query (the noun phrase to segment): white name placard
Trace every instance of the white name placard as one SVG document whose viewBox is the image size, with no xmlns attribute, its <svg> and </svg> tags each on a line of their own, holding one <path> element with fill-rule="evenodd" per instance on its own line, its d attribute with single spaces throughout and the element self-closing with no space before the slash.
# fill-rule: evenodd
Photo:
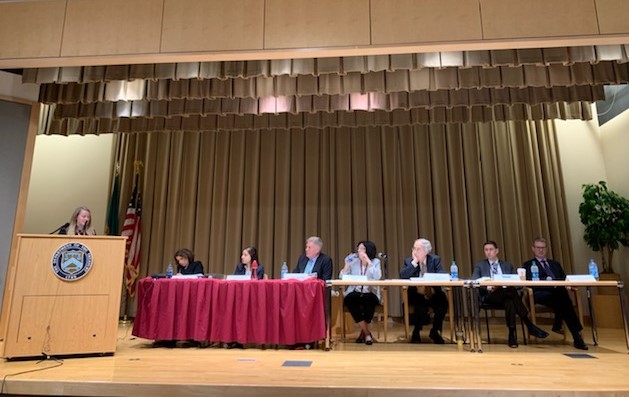
<svg viewBox="0 0 629 397">
<path fill-rule="evenodd" d="M 450 275 L 447 273 L 425 273 L 423 277 L 411 277 L 410 280 L 415 282 L 424 281 L 450 281 Z"/>
<path fill-rule="evenodd" d="M 520 281 L 520 278 L 518 274 L 498 274 L 494 276 L 494 280 L 513 281 Z"/>
<path fill-rule="evenodd" d="M 567 275 L 566 277 L 566 281 L 577 282 L 595 282 L 596 280 L 593 276 L 588 274 L 589 275 Z"/>
<path fill-rule="evenodd" d="M 359 275 L 345 274 L 343 275 L 342 276 L 342 280 L 355 282 L 363 281 L 367 281 L 367 276 L 365 275 Z"/>
<path fill-rule="evenodd" d="M 251 280 L 251 276 L 249 275 L 227 275 L 226 278 L 226 280 L 239 281 Z"/>
</svg>

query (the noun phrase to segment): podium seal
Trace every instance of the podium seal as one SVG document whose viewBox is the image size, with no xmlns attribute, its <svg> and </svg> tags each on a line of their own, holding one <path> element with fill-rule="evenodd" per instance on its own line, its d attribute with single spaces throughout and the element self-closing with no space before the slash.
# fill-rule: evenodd
<svg viewBox="0 0 629 397">
<path fill-rule="evenodd" d="M 75 242 L 71 242 L 60 247 L 53 256 L 52 261 L 52 269 L 57 277 L 65 281 L 74 281 L 83 278 L 89 271 L 91 269 L 93 260 L 91 251 L 88 247 L 81 243 Z"/>
</svg>

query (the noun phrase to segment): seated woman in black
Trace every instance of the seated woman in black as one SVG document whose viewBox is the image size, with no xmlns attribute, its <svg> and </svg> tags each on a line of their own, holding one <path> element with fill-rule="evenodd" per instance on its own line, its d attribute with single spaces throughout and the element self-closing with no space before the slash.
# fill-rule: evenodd
<svg viewBox="0 0 629 397">
<path fill-rule="evenodd" d="M 250 246 L 245 248 L 242 252 L 241 257 L 241 263 L 237 264 L 234 271 L 234 275 L 250 275 L 252 279 L 256 278 L 260 280 L 264 278 L 264 266 L 258 263 L 258 257 L 257 250 L 254 246 Z M 254 270 L 255 268 L 255 278 L 254 275 Z"/>
<path fill-rule="evenodd" d="M 177 263 L 177 273 L 184 275 L 203 274 L 204 272 L 203 266 L 201 262 L 194 260 L 194 255 L 192 251 L 188 249 L 180 249 L 175 252 L 174 258 Z"/>
<path fill-rule="evenodd" d="M 177 273 L 183 275 L 204 274 L 203 264 L 199 261 L 195 261 L 193 252 L 188 249 L 180 249 L 175 252 L 174 257 L 177 264 Z M 177 341 L 175 340 L 158 340 L 153 343 L 153 347 L 176 347 Z M 203 345 L 202 341 L 188 340 L 187 343 L 190 346 L 195 346 L 199 347 Z"/>
</svg>

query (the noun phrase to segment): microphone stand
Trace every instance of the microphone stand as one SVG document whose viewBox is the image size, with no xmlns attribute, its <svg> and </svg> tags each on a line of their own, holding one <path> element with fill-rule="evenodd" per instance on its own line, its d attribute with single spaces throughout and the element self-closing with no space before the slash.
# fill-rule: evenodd
<svg viewBox="0 0 629 397">
<path fill-rule="evenodd" d="M 48 234 L 52 235 L 57 233 L 63 229 L 68 227 L 69 225 L 69 223 L 65 223 L 53 231 L 49 233 Z"/>
</svg>

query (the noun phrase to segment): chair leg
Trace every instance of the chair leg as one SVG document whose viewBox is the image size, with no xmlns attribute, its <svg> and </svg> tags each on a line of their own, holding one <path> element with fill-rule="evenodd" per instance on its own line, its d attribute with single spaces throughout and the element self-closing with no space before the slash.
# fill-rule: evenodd
<svg viewBox="0 0 629 397">
<path fill-rule="evenodd" d="M 343 300 L 344 294 L 344 287 L 340 287 L 341 304 L 340 312 L 341 318 L 341 337 L 343 342 L 344 342 L 346 337 L 345 318 L 345 313 L 344 298 Z"/>
<path fill-rule="evenodd" d="M 486 310 L 484 310 L 485 314 L 486 326 L 487 334 L 487 338 L 488 344 L 491 344 L 490 335 L 489 323 L 488 318 L 488 311 Z"/>
<path fill-rule="evenodd" d="M 405 339 L 409 340 L 410 327 L 409 322 L 409 313 L 408 292 L 408 287 L 402 287 L 402 295 L 403 303 L 404 317 Z"/>
<path fill-rule="evenodd" d="M 454 300 L 453 293 L 452 289 L 448 289 L 448 317 L 450 332 L 450 339 L 452 343 L 455 343 L 455 336 L 454 313 Z"/>
<path fill-rule="evenodd" d="M 388 293 L 386 287 L 382 289 L 383 299 L 383 313 L 384 319 L 383 317 L 384 325 L 383 323 L 384 333 L 384 340 L 385 344 L 387 342 L 388 320 L 388 302 L 387 295 Z"/>
<path fill-rule="evenodd" d="M 525 325 L 523 320 L 521 319 L 520 319 L 522 331 L 524 344 L 527 345 L 527 334 L 525 330 Z"/>
</svg>

